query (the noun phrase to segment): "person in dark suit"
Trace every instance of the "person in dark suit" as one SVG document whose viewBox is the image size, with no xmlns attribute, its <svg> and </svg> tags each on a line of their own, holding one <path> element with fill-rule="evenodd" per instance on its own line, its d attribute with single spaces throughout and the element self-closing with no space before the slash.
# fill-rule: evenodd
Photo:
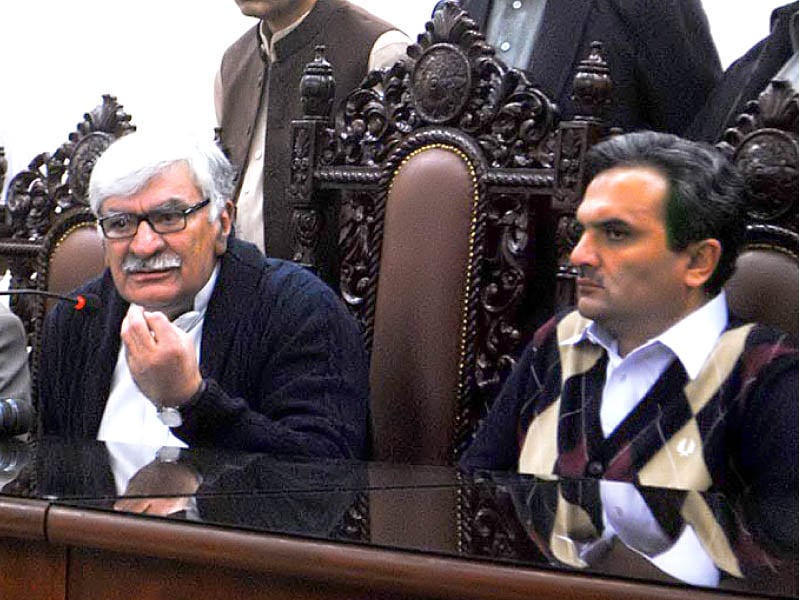
<svg viewBox="0 0 800 600">
<path fill-rule="evenodd" d="M 757 99 L 773 79 L 789 80 L 797 91 L 798 83 L 797 61 L 798 57 L 798 2 L 794 1 L 774 10 L 771 16 L 770 34 L 758 43 L 729 67 L 686 133 L 688 138 L 713 143 L 719 141 L 727 128 L 734 126 L 737 116 L 741 114 L 749 101 Z"/>
<path fill-rule="evenodd" d="M 674 0 L 653 2 L 610 0 L 461 0 L 460 4 L 478 23 L 501 59 L 511 66 L 524 69 L 531 77 L 558 105 L 564 118 L 571 118 L 577 109 L 572 99 L 572 81 L 579 62 L 589 55 L 592 41 L 601 41 L 613 84 L 612 102 L 607 115 L 608 124 L 626 131 L 646 129 L 680 134 L 686 129 L 721 76 L 721 65 L 700 0 Z"/>
</svg>

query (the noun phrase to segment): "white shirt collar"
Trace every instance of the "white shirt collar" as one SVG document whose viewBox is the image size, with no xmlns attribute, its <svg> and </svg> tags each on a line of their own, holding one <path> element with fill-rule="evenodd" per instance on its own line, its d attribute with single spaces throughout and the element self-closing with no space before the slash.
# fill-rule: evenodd
<svg viewBox="0 0 800 600">
<path fill-rule="evenodd" d="M 308 10 L 290 25 L 284 28 L 272 33 L 271 37 L 268 37 L 264 30 L 267 25 L 265 21 L 261 21 L 258 31 L 261 42 L 262 49 L 271 62 L 275 61 L 274 48 L 276 43 L 285 37 L 301 24 L 312 10 Z"/>
<path fill-rule="evenodd" d="M 712 299 L 676 323 L 656 337 L 649 340 L 630 353 L 632 354 L 645 346 L 660 344 L 669 349 L 680 360 L 690 380 L 696 378 L 718 339 L 728 325 L 728 311 L 725 292 L 723 291 Z M 584 340 L 601 346 L 608 352 L 617 354 L 618 350 L 617 342 L 595 322 L 591 321 L 581 332 L 563 341 L 560 345 L 574 345 Z"/>
</svg>

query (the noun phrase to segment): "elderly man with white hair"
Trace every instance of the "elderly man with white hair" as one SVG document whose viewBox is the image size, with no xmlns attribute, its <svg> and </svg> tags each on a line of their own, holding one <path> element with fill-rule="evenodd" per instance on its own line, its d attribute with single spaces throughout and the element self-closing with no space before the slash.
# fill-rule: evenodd
<svg viewBox="0 0 800 600">
<path fill-rule="evenodd" d="M 155 446 L 208 446 L 284 454 L 335 457 L 363 457 L 366 447 L 368 386 L 367 363 L 358 326 L 332 291 L 312 274 L 293 263 L 265 258 L 254 245 L 230 237 L 233 209 L 234 169 L 212 141 L 154 137 L 135 132 L 118 140 L 98 159 L 90 181 L 89 200 L 104 237 L 106 271 L 81 289 L 101 298 L 102 308 L 93 315 L 82 315 L 56 306 L 48 316 L 43 337 L 41 364 L 40 406 L 44 434 Z"/>
</svg>

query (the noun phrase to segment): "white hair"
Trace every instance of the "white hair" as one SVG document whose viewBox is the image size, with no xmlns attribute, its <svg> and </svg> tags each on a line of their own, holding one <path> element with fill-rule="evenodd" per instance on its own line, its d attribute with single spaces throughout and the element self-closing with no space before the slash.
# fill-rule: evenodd
<svg viewBox="0 0 800 600">
<path fill-rule="evenodd" d="M 92 210 L 98 217 L 104 201 L 110 197 L 127 197 L 135 194 L 145 187 L 151 179 L 177 163 L 186 163 L 193 181 L 204 197 L 210 199 L 209 221 L 214 221 L 225 206 L 227 200 L 232 199 L 235 183 L 235 170 L 221 150 L 213 141 L 181 135 L 157 135 L 135 132 L 123 136 L 114 142 L 98 158 L 90 178 L 88 198 Z"/>
</svg>

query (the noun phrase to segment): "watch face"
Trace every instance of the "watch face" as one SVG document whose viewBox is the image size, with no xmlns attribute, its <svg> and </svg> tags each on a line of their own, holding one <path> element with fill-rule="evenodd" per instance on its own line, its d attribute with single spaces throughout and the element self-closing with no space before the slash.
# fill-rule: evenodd
<svg viewBox="0 0 800 600">
<path fill-rule="evenodd" d="M 161 407 L 158 412 L 158 416 L 162 423 L 171 428 L 174 427 L 179 427 L 182 423 L 182 418 L 180 413 L 175 407 Z"/>
</svg>

